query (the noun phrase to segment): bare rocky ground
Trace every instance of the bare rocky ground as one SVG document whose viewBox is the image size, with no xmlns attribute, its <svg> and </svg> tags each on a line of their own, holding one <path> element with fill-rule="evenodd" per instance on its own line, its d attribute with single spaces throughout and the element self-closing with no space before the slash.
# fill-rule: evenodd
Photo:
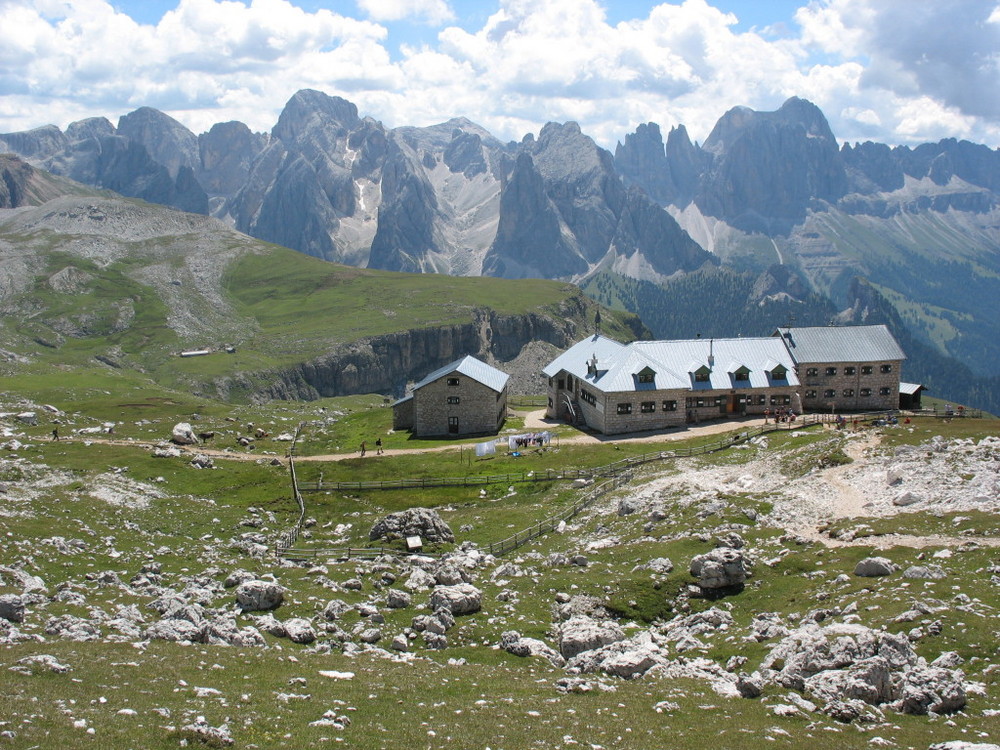
<svg viewBox="0 0 1000 750">
<path fill-rule="evenodd" d="M 323 656 L 398 664 L 461 664 L 501 653 L 524 658 L 525 671 L 541 664 L 554 696 L 610 694 L 639 679 L 655 685 L 701 685 L 719 701 L 754 701 L 776 722 L 763 739 L 777 739 L 807 724 L 854 747 L 929 747 L 891 739 L 906 715 L 955 729 L 933 736 L 979 740 L 964 747 L 991 747 L 997 661 L 999 566 L 996 559 L 997 532 L 963 533 L 962 513 L 996 514 L 1000 500 L 1000 438 L 946 440 L 929 433 L 918 445 L 887 449 L 877 432 L 768 435 L 720 456 L 675 463 L 606 497 L 554 533 L 501 559 L 466 543 L 444 556 L 298 562 L 274 559 L 268 546 L 288 522 L 263 508 L 250 508 L 237 517 L 213 500 L 180 494 L 170 482 L 137 480 L 125 466 L 101 468 L 80 487 L 79 475 L 33 459 L 31 444 L 11 414 L 2 436 L 0 526 L 5 534 L 0 580 L 0 670 L 29 680 L 44 674 L 86 679 L 87 663 L 66 663 L 55 655 L 62 643 L 132 644 L 139 660 L 158 643 L 179 644 L 211 660 L 211 649 L 270 652 L 277 659 Z M 215 747 L 241 743 L 236 719 L 208 721 L 202 714 L 206 693 L 159 722 L 183 739 Z M 956 532 L 870 537 L 869 523 L 904 517 L 948 519 Z M 669 607 L 652 619 L 637 618 L 641 603 L 616 599 L 619 579 L 630 579 L 670 598 Z M 333 704 L 311 722 L 350 742 L 363 718 Z M 33 736 L 21 709 L 0 721 L 0 744 Z M 325 538 L 351 538 L 351 527 L 368 521 L 310 517 L 306 536 L 341 521 Z M 423 510 L 395 527 L 427 536 L 442 518 Z M 656 714 L 678 715 L 686 687 L 648 705 Z M 308 701 L 293 683 L 278 701 Z M 70 708 L 83 733 L 101 720 L 96 708 L 89 724 Z M 342 661 L 335 661 L 329 679 L 350 679 Z M 53 500 L 71 495 L 73 505 L 52 509 Z M 829 463 L 826 457 L 838 451 L 854 461 Z M 190 462 L 186 454 L 162 460 Z M 126 707 L 114 720 L 129 721 Z"/>
</svg>

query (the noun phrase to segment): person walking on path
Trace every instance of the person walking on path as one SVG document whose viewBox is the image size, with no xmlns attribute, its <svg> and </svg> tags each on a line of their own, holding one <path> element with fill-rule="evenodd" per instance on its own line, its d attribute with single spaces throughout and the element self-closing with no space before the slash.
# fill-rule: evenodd
<svg viewBox="0 0 1000 750">
<path fill-rule="evenodd" d="M 58 432 L 58 428 L 54 428 L 52 431 L 52 440 L 55 441 L 59 441 L 60 439 Z"/>
<path fill-rule="evenodd" d="M 360 457 L 364 457 L 366 453 L 366 442 L 362 441 L 360 445 Z"/>
<path fill-rule="evenodd" d="M 377 455 L 381 455 L 383 452 L 382 442 L 381 437 L 377 438 L 375 444 L 377 449 L 376 454 Z"/>
</svg>

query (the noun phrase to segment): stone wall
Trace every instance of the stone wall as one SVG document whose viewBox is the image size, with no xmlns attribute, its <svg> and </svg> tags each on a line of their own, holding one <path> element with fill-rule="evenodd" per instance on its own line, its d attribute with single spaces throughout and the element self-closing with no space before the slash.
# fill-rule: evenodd
<svg viewBox="0 0 1000 750">
<path fill-rule="evenodd" d="M 472 378 L 456 372 L 452 372 L 416 390 L 413 395 L 413 434 L 419 436 L 494 434 L 498 432 L 506 416 L 507 402 L 506 388 L 500 394 Z M 456 420 L 454 432 L 452 428 L 451 420 Z M 457 385 L 449 385 L 454 380 Z"/>
<path fill-rule="evenodd" d="M 838 411 L 874 411 L 895 409 L 899 408 L 899 389 L 901 360 L 866 363 L 849 362 L 801 363 L 797 366 L 797 374 L 802 385 L 800 389 L 804 410 L 828 412 L 832 409 Z M 881 371 L 887 365 L 889 372 Z M 833 370 L 835 374 L 829 374 L 827 370 Z"/>
</svg>

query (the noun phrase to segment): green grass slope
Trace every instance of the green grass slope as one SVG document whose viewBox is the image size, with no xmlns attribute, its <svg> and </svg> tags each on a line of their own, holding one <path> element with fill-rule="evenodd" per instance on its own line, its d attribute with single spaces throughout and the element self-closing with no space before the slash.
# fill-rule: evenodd
<svg viewBox="0 0 1000 750">
<path fill-rule="evenodd" d="M 570 284 L 537 280 L 516 281 L 378 272 L 336 265 L 241 235 L 216 221 L 122 198 L 62 197 L 37 208 L 27 208 L 0 215 L 0 314 L 0 347 L 6 352 L 7 372 L 37 376 L 56 368 L 65 374 L 98 369 L 110 378 L 145 377 L 181 390 L 210 390 L 209 384 L 230 378 L 261 379 L 328 353 L 335 347 L 381 335 L 475 323 L 485 314 L 500 316 L 543 315 L 568 331 L 588 331 L 598 307 Z M 634 315 L 604 312 L 604 329 L 618 338 L 631 339 L 642 329 Z M 212 349 L 211 356 L 180 358 L 180 352 L 193 349 Z"/>
</svg>

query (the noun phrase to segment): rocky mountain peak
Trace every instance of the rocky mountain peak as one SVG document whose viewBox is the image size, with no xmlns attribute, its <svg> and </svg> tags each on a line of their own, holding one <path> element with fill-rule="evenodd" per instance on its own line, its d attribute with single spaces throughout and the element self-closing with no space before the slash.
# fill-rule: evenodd
<svg viewBox="0 0 1000 750">
<path fill-rule="evenodd" d="M 299 91 L 288 100 L 271 134 L 289 146 L 294 145 L 317 127 L 331 130 L 334 137 L 343 137 L 361 125 L 356 105 L 340 97 L 328 95 L 315 90 L 305 89 Z"/>
<path fill-rule="evenodd" d="M 119 120 L 117 134 L 127 138 L 134 143 L 143 145 L 153 159 L 166 167 L 171 177 L 176 179 L 183 166 L 196 171 L 200 165 L 198 139 L 192 132 L 179 122 L 165 113 L 150 107 L 141 107 L 133 112 L 122 116 Z"/>
<path fill-rule="evenodd" d="M 66 130 L 66 136 L 72 143 L 90 138 L 95 138 L 105 136 L 115 135 L 115 129 L 112 123 L 106 117 L 92 117 L 70 123 Z"/>
<path fill-rule="evenodd" d="M 703 212 L 721 218 L 746 231 L 786 232 L 794 223 L 802 220 L 810 203 L 816 199 L 832 202 L 843 196 L 848 190 L 847 176 L 836 141 L 822 112 L 814 105 L 802 99 L 791 98 L 776 112 L 757 112 L 742 106 L 732 109 L 721 118 L 705 143 L 704 150 L 712 156 L 712 165 L 702 177 L 696 201 Z"/>
</svg>

